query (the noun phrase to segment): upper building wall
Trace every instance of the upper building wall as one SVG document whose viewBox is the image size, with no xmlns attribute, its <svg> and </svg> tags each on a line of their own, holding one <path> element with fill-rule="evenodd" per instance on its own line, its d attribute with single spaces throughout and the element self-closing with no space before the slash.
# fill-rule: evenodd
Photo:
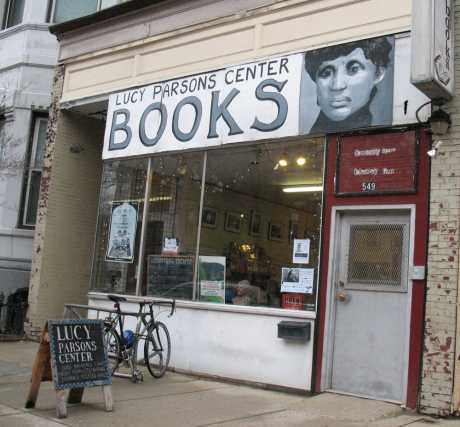
<svg viewBox="0 0 460 427">
<path fill-rule="evenodd" d="M 161 7 L 144 9 L 139 13 L 134 13 L 65 34 L 61 42 L 60 61 L 66 64 L 65 84 L 62 98 L 63 102 L 110 93 L 121 89 L 190 74 L 283 53 L 307 50 L 331 44 L 336 44 L 379 35 L 396 33 L 411 30 L 411 0 L 301 0 L 275 1 L 259 0 L 227 2 L 200 1 L 168 3 Z"/>
</svg>

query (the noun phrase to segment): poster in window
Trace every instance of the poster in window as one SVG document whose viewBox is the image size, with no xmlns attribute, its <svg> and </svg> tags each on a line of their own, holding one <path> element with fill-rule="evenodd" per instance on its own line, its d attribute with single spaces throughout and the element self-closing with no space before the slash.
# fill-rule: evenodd
<svg viewBox="0 0 460 427">
<path fill-rule="evenodd" d="M 310 243 L 310 239 L 294 239 L 293 250 L 293 263 L 298 264 L 308 264 L 309 262 Z"/>
<path fill-rule="evenodd" d="M 225 303 L 225 276 L 226 258 L 219 256 L 199 256 L 199 272 L 200 300 L 205 301 L 221 303 Z"/>
<path fill-rule="evenodd" d="M 313 294 L 313 289 L 314 269 L 306 268 L 294 268 L 282 267 L 282 275 L 281 292 L 295 293 Z"/>
<path fill-rule="evenodd" d="M 136 233 L 139 206 L 137 202 L 113 202 L 112 207 L 111 217 L 109 238 L 106 257 L 106 261 L 114 261 L 132 263 L 134 259 L 134 248 Z"/>
</svg>

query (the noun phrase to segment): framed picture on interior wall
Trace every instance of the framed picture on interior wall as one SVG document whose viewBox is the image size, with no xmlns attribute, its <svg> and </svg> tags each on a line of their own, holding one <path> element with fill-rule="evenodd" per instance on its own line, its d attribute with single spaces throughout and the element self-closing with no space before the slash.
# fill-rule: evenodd
<svg viewBox="0 0 460 427">
<path fill-rule="evenodd" d="M 240 213 L 227 211 L 229 212 L 226 212 L 224 230 L 236 233 L 240 233 L 241 227 L 242 218 Z"/>
<path fill-rule="evenodd" d="M 259 213 L 255 211 L 251 211 L 251 214 L 249 228 L 249 234 L 253 236 L 260 236 L 262 232 L 262 215 Z"/>
<path fill-rule="evenodd" d="M 282 227 L 280 224 L 271 222 L 268 225 L 268 238 L 269 240 L 278 241 L 282 240 Z"/>
<path fill-rule="evenodd" d="M 202 216 L 202 226 L 208 228 L 216 228 L 217 224 L 217 215 L 218 213 L 216 209 L 208 207 L 203 207 Z"/>
</svg>

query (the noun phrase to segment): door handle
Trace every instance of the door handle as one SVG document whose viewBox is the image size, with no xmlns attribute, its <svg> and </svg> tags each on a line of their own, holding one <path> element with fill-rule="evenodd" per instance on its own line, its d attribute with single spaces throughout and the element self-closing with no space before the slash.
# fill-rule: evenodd
<svg viewBox="0 0 460 427">
<path fill-rule="evenodd" d="M 339 291 L 341 292 L 337 292 L 335 298 L 338 302 L 342 302 L 345 303 L 349 301 L 350 297 L 348 293 L 344 291 Z"/>
<path fill-rule="evenodd" d="M 337 291 L 335 295 L 335 297 L 336 301 L 345 303 L 349 301 L 351 297 L 349 293 L 345 291 L 345 285 L 343 281 L 338 281 L 336 285 Z"/>
</svg>

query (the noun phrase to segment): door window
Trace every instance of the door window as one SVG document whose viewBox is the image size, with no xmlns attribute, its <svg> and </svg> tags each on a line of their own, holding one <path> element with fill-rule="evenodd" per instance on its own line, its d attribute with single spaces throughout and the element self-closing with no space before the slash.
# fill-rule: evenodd
<svg viewBox="0 0 460 427">
<path fill-rule="evenodd" d="M 404 291 L 406 287 L 403 285 L 402 276 L 402 271 L 404 247 L 403 249 L 406 224 L 361 224 L 350 226 L 349 250 L 347 276 L 347 287 L 351 289 L 358 289 Z"/>
</svg>

